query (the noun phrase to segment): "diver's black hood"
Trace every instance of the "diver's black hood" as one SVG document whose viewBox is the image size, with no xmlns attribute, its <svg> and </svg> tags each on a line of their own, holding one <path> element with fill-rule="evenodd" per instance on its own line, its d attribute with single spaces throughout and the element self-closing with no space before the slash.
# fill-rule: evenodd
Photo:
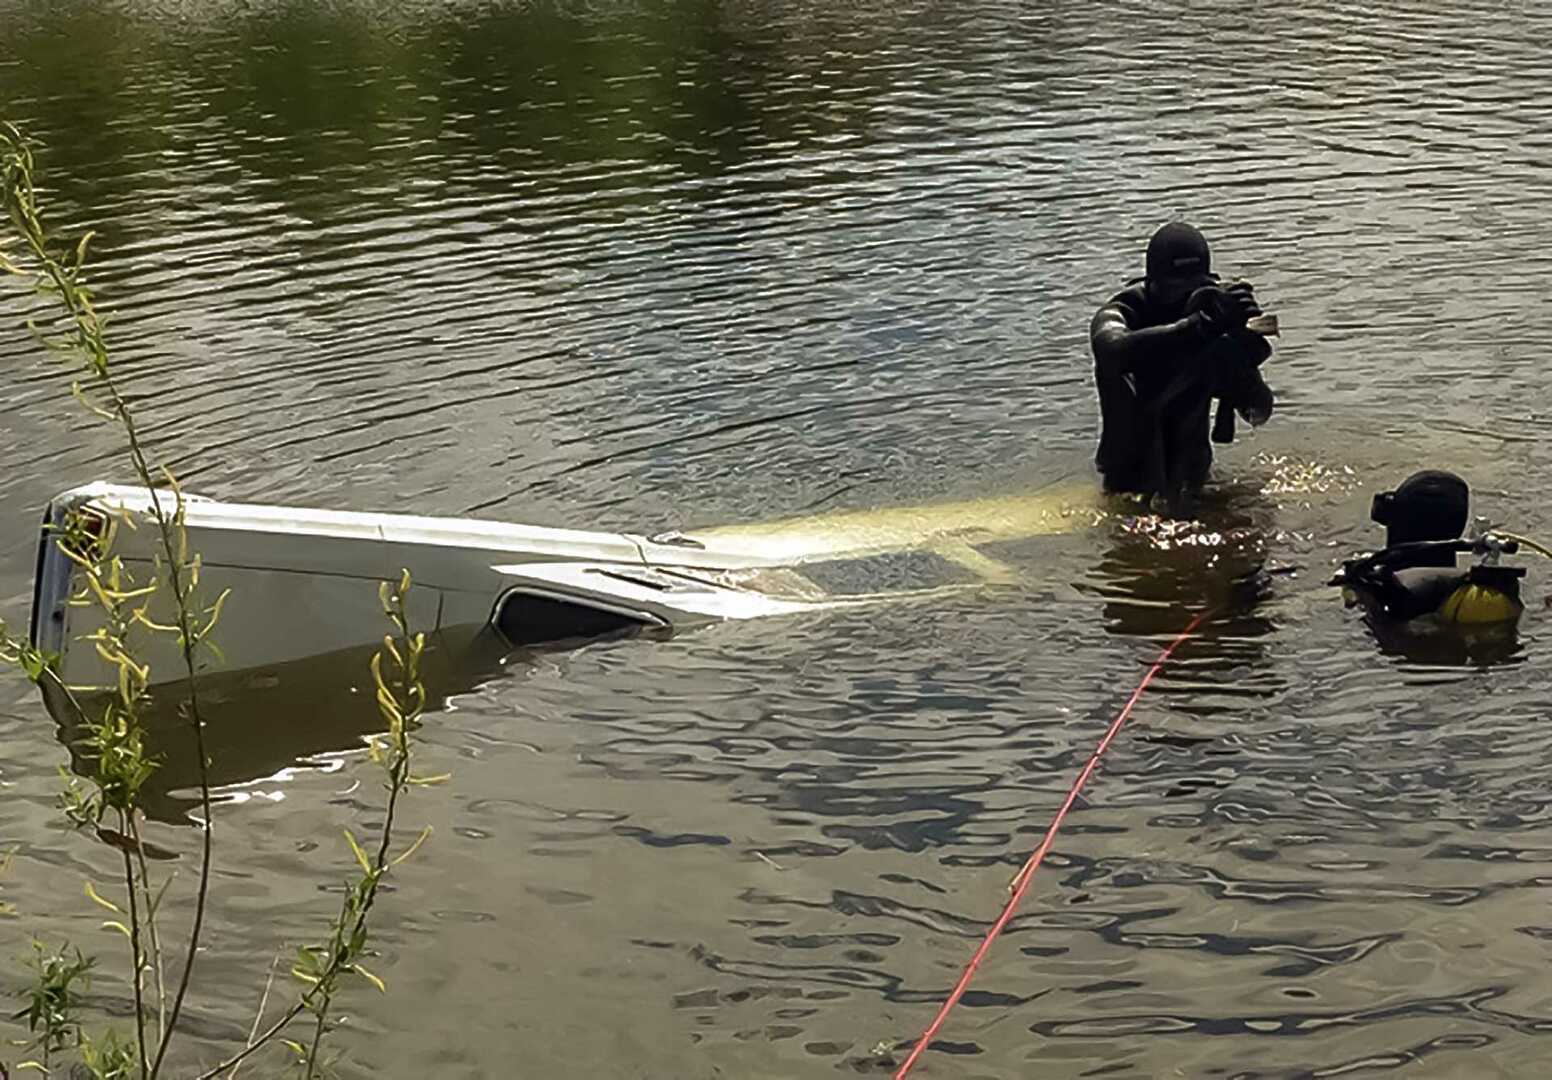
<svg viewBox="0 0 1552 1080">
<path fill-rule="evenodd" d="M 1158 229 L 1151 238 L 1146 252 L 1146 275 L 1148 279 L 1200 277 L 1207 280 L 1211 273 L 1210 247 L 1201 231 L 1183 222 L 1171 222 Z"/>
<path fill-rule="evenodd" d="M 1459 475 L 1441 470 L 1422 470 L 1408 477 L 1395 491 L 1375 494 L 1371 508 L 1371 519 L 1386 527 L 1386 546 L 1425 541 L 1447 541 L 1461 537 L 1467 525 L 1469 508 L 1469 486 Z"/>
</svg>

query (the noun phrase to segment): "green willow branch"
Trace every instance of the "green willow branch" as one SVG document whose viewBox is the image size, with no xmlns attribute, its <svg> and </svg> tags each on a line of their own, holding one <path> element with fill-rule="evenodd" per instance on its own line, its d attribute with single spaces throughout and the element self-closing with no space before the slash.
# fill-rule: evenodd
<svg viewBox="0 0 1552 1080">
<path fill-rule="evenodd" d="M 177 628 L 188 681 L 188 716 L 193 732 L 199 772 L 202 845 L 198 890 L 187 952 L 174 1001 L 147 1077 L 158 1076 L 185 1000 L 202 933 L 209 892 L 212 822 L 208 769 L 202 718 L 195 681 L 195 649 L 200 639 L 194 627 L 192 575 L 186 573 L 186 535 L 183 531 L 184 501 L 170 474 L 164 474 L 173 487 L 175 503 L 170 514 L 164 507 L 132 413 L 113 377 L 100 319 L 92 303 L 90 292 L 77 282 L 91 234 L 83 236 L 74 253 L 73 265 L 67 268 L 48 249 L 33 182 L 33 158 L 26 140 L 14 125 L 0 123 L 0 186 L 9 215 L 28 252 L 41 268 L 33 276 L 42 291 L 56 296 L 74 327 L 63 350 L 76 352 L 107 408 L 96 406 L 77 382 L 72 389 L 84 405 L 122 424 L 135 474 L 149 495 L 177 613 Z M 0 271 L 24 273 L 5 253 L 0 253 Z"/>
<path fill-rule="evenodd" d="M 243 1050 L 200 1075 L 198 1080 L 212 1080 L 235 1067 L 277 1037 L 304 1012 L 312 1011 L 316 1018 L 310 1050 L 303 1051 L 308 1077 L 313 1076 L 333 997 L 343 974 L 358 974 L 382 990 L 382 982 L 359 964 L 358 959 L 365 949 L 369 917 L 385 876 L 414 853 L 431 833 L 428 826 L 403 854 L 389 856 L 400 798 L 409 787 L 436 783 L 446 777 L 418 778 L 411 773 L 412 734 L 419 726 L 426 702 L 426 689 L 419 669 L 425 646 L 424 634 L 410 630 L 405 601 L 412 582 L 406 570 L 396 585 L 383 582 L 379 592 L 385 613 L 399 633 L 386 638 L 371 663 L 379 710 L 388 727 L 386 738 L 369 742 L 369 758 L 385 770 L 388 795 L 383 825 L 375 853 L 370 857 L 347 829 L 346 836 L 363 876 L 347 889 L 328 944 L 302 948 L 294 974 L 308 984 L 308 989 L 263 1033 L 250 1038 Z M 385 662 L 393 665 L 392 674 L 384 675 Z"/>
<path fill-rule="evenodd" d="M 141 1080 L 154 1080 L 162 1071 L 186 999 L 209 905 L 213 824 L 204 725 L 196 683 L 196 650 L 216 624 L 225 593 L 211 607 L 197 608 L 200 560 L 189 556 L 185 500 L 176 480 L 165 468 L 160 474 L 172 496 L 170 507 L 144 450 L 134 416 L 117 383 L 91 293 L 79 280 L 91 234 L 84 235 L 69 258 L 51 254 L 37 205 L 31 150 L 17 128 L 0 122 L 0 196 L 34 270 L 12 260 L 6 238 L 0 235 L 0 272 L 30 278 L 39 294 L 57 298 L 70 329 L 52 333 L 32 327 L 48 348 L 75 358 L 87 379 L 72 381 L 72 393 L 88 410 L 122 426 L 135 475 L 148 494 L 160 549 L 152 582 L 138 588 L 119 558 L 111 554 L 114 525 L 100 544 L 68 517 L 56 544 L 75 563 L 81 587 L 70 603 L 97 605 L 104 622 L 85 638 L 117 674 L 116 696 L 95 721 L 56 671 L 56 661 L 0 629 L 0 660 L 12 661 L 65 702 L 88 734 L 85 743 L 96 754 L 95 793 L 82 794 L 72 783 L 64 794 L 67 815 L 78 824 L 98 826 L 108 808 L 117 811 L 122 834 L 129 927 L 123 927 L 132 952 L 137 1043 L 133 1047 L 110 1032 L 102 1044 L 88 1044 L 66 1011 L 39 1013 L 55 1033 L 73 1029 L 87 1068 L 128 1077 L 137 1056 Z M 401 855 L 390 857 L 400 798 L 408 788 L 446 778 L 416 778 L 410 771 L 412 738 L 427 704 L 420 666 L 426 639 L 410 629 L 405 602 L 411 583 L 407 570 L 397 583 L 381 583 L 381 605 L 398 634 L 387 636 L 371 667 L 386 733 L 367 744 L 371 760 L 383 768 L 388 795 L 381 834 L 371 857 L 347 830 L 346 836 L 362 875 L 349 885 L 326 943 L 302 948 L 292 973 L 308 985 L 278 1021 L 259 1035 L 263 1004 L 244 1050 L 202 1075 L 205 1080 L 233 1070 L 309 1010 L 316 1016 L 310 1049 L 291 1043 L 314 1077 L 334 997 L 346 975 L 359 975 L 382 990 L 381 980 L 361 966 L 371 913 L 386 874 L 414 853 L 429 835 L 429 827 Z M 187 681 L 185 711 L 196 747 L 201 806 L 201 863 L 188 947 L 170 1009 L 157 915 L 170 876 L 154 894 L 139 825 L 139 789 L 156 765 L 145 757 L 140 710 L 148 699 L 149 669 L 135 660 L 129 637 L 137 626 L 177 635 Z M 153 619 L 149 611 L 162 569 L 177 612 L 171 626 Z M 158 1003 L 156 1037 L 147 1041 L 144 977 L 154 970 Z M 67 981 L 91 967 L 88 960 L 72 975 L 61 959 L 39 979 L 66 978 L 60 1001 L 74 1008 Z M 50 1053 L 62 1037 L 44 1041 L 45 1067 Z M 89 889 L 92 898 L 115 911 L 121 910 Z"/>
</svg>

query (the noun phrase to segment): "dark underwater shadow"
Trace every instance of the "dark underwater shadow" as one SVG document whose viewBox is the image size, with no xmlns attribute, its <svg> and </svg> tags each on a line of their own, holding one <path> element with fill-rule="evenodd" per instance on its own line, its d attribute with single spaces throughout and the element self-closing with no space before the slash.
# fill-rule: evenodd
<svg viewBox="0 0 1552 1080">
<path fill-rule="evenodd" d="M 1517 665 L 1528 660 L 1517 622 L 1476 626 L 1441 624 L 1427 617 L 1398 623 L 1365 608 L 1362 618 L 1369 635 L 1373 639 L 1382 655 L 1409 666 L 1476 670 L 1494 666 Z"/>
<path fill-rule="evenodd" d="M 198 683 L 209 783 L 216 801 L 233 801 L 236 789 L 296 768 L 337 768 L 329 756 L 363 749 L 367 738 L 386 729 L 377 707 L 370 663 L 376 648 L 363 647 L 333 652 L 283 664 L 203 676 Z M 155 688 L 144 715 L 148 750 L 158 766 L 141 791 L 147 818 L 167 824 L 187 825 L 199 806 L 199 770 L 194 737 L 184 713 L 183 683 Z M 502 674 L 520 656 L 486 626 L 446 628 L 429 637 L 421 669 L 427 693 L 426 714 L 434 714 L 453 696 L 466 693 Z M 50 694 L 44 700 L 57 723 L 56 735 L 70 754 L 69 770 L 81 778 L 92 775 L 92 762 L 83 752 L 83 729 L 74 709 Z M 87 715 L 99 715 L 104 698 L 88 694 L 77 698 Z"/>
</svg>

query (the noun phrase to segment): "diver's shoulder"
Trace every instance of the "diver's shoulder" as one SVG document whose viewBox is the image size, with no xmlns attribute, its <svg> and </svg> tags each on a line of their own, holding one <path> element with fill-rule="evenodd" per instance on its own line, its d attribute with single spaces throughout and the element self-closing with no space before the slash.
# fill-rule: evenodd
<svg viewBox="0 0 1552 1080">
<path fill-rule="evenodd" d="M 1132 285 L 1114 294 L 1097 308 L 1091 322 L 1091 333 L 1120 329 L 1135 330 L 1145 325 L 1146 298 L 1141 285 Z"/>
<path fill-rule="evenodd" d="M 1140 313 L 1146 305 L 1147 299 L 1144 284 L 1139 281 L 1134 281 L 1109 297 L 1100 307 L 1120 307 L 1131 313 Z"/>
</svg>

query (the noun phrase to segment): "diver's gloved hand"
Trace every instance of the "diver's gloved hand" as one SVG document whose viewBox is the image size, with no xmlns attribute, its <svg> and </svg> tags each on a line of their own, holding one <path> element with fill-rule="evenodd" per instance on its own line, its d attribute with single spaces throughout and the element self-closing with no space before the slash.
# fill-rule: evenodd
<svg viewBox="0 0 1552 1080">
<path fill-rule="evenodd" d="M 1275 406 L 1275 394 L 1264 382 L 1258 382 L 1247 388 L 1243 397 L 1236 405 L 1239 415 L 1254 427 L 1259 427 L 1270 419 Z"/>
<path fill-rule="evenodd" d="M 1224 290 L 1227 301 L 1228 317 L 1231 330 L 1243 330 L 1250 319 L 1260 316 L 1263 312 L 1254 296 L 1253 286 L 1246 282 L 1236 282 Z"/>
<path fill-rule="evenodd" d="M 1192 293 L 1186 304 L 1187 317 L 1194 320 L 1203 336 L 1210 338 L 1244 329 L 1249 319 L 1262 314 L 1250 284 L 1241 281 L 1225 288 L 1214 285 L 1201 287 Z"/>
<path fill-rule="evenodd" d="M 1267 338 L 1243 328 L 1212 338 L 1201 354 L 1200 361 L 1213 396 L 1219 399 L 1219 406 L 1212 432 L 1213 441 L 1221 444 L 1234 441 L 1234 413 L 1256 428 L 1270 420 L 1275 404 L 1275 396 L 1261 373 L 1262 364 L 1273 352 Z"/>
</svg>

